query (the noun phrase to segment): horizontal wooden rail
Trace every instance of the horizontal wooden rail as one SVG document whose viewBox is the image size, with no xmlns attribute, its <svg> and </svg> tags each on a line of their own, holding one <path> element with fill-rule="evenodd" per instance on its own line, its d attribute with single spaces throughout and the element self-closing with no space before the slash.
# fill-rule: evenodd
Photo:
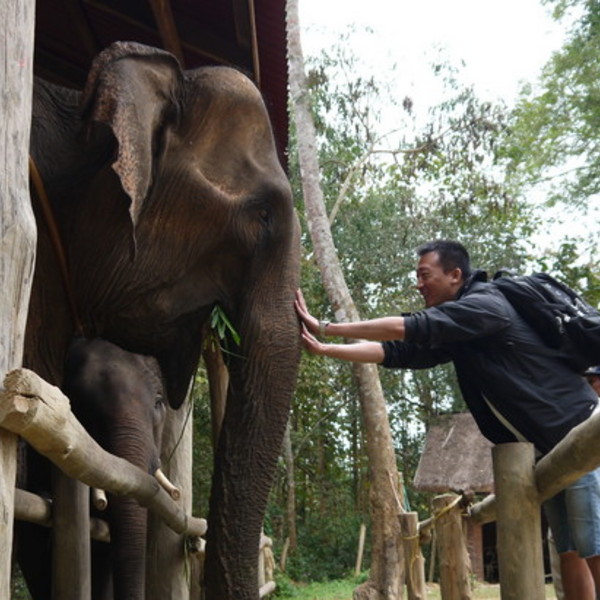
<svg viewBox="0 0 600 600">
<path fill-rule="evenodd" d="M 52 506 L 50 501 L 28 491 L 17 488 L 15 491 L 14 512 L 14 519 L 24 521 L 47 527 L 52 527 Z M 90 518 L 90 537 L 97 541 L 106 542 L 110 542 L 110 535 L 108 523 L 102 519 L 94 518 Z"/>
<path fill-rule="evenodd" d="M 535 465 L 535 480 L 540 502 L 549 499 L 584 475 L 600 466 L 600 452 L 598 448 L 598 439 L 600 439 L 600 412 L 573 428 L 569 433 L 558 445 Z M 474 522 L 482 524 L 496 520 L 496 501 L 494 495 L 490 495 L 470 508 L 470 517 Z"/>
<path fill-rule="evenodd" d="M 0 426 L 22 437 L 66 474 L 90 486 L 106 490 L 114 494 L 131 496 L 144 506 L 158 514 L 171 529 L 178 533 L 199 536 L 206 534 L 206 520 L 186 515 L 152 476 L 123 459 L 106 452 L 86 431 L 70 410 L 69 400 L 58 388 L 49 384 L 32 371 L 25 369 L 17 369 L 7 374 L 4 381 L 4 389 L 0 394 Z"/>
<path fill-rule="evenodd" d="M 259 598 L 262 598 L 272 593 L 276 590 L 276 582 L 274 581 L 269 581 L 259 588 Z"/>
</svg>

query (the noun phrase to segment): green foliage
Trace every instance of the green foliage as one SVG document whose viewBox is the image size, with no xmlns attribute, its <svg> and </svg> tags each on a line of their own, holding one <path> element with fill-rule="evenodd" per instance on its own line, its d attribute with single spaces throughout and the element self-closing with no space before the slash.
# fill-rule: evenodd
<svg viewBox="0 0 600 600">
<path fill-rule="evenodd" d="M 526 86 L 514 114 L 505 151 L 510 160 L 513 176 L 520 184 L 527 183 L 532 184 L 546 178 L 550 183 L 550 200 L 577 204 L 583 209 L 588 198 L 600 191 L 600 138 L 598 134 L 600 119 L 600 6 L 587 0 L 547 0 L 547 4 L 555 5 L 554 16 L 570 23 L 570 33 L 563 48 L 555 53 L 544 69 L 538 86 Z"/>
<path fill-rule="evenodd" d="M 289 558 L 286 570 L 292 579 L 299 581 L 320 581 L 344 578 L 354 567 L 357 553 L 360 518 L 356 515 L 339 515 L 332 517 L 327 514 L 320 516 L 314 515 L 300 526 L 298 530 L 298 548 Z"/>
<path fill-rule="evenodd" d="M 437 72 L 449 88 L 446 102 L 432 111 L 430 123 L 416 135 L 409 97 L 398 105 L 374 79 L 355 76 L 361 71 L 345 47 L 322 56 L 313 67 L 309 78 L 318 134 L 321 184 L 332 222 L 332 234 L 352 298 L 365 318 L 419 309 L 423 304 L 414 287 L 415 247 L 429 239 L 443 237 L 462 240 L 471 251 L 474 264 L 492 271 L 501 267 L 520 268 L 530 259 L 525 242 L 537 225 L 531 210 L 503 180 L 507 159 L 496 151 L 505 134 L 508 112 L 504 106 L 479 102 L 472 89 L 459 87 L 454 70 L 438 65 Z M 288 570 L 296 580 L 319 580 L 344 575 L 355 561 L 359 516 L 369 514 L 369 487 L 359 401 L 348 364 L 304 354 L 291 416 L 294 459 L 298 546 L 288 558 Z M 440 412 L 464 410 L 452 367 L 447 365 L 424 371 L 412 372 L 379 370 L 388 408 L 398 465 L 406 483 L 406 494 L 411 507 L 426 515 L 428 511 L 428 497 L 411 489 L 427 426 Z M 302 289 L 312 312 L 320 318 L 335 318 L 324 293 L 305 226 Z M 286 474 L 282 464 L 275 483 L 268 514 L 268 529 L 280 549 L 288 533 L 285 521 L 287 490 Z M 398 131 L 381 133 L 380 117 L 382 101 L 396 108 Z M 303 214 L 293 131 L 290 153 L 291 181 L 302 221 Z"/>
<path fill-rule="evenodd" d="M 31 596 L 28 591 L 26 584 L 19 567 L 16 563 L 14 565 L 11 583 L 11 600 L 31 600 Z"/>
<path fill-rule="evenodd" d="M 546 211 L 544 218 L 546 226 L 567 220 L 573 223 L 569 236 L 552 245 L 553 249 L 540 256 L 532 255 L 532 262 L 570 284 L 579 291 L 593 304 L 599 304 L 598 277 L 600 266 L 597 250 L 600 239 L 600 230 L 597 225 L 598 197 L 600 190 L 600 78 L 600 4 L 586 0 L 546 0 L 545 4 L 553 6 L 555 18 L 563 22 L 569 31 L 565 44 L 547 63 L 537 85 L 526 85 L 506 127 L 506 138 L 497 153 L 507 160 L 507 174 L 512 186 L 522 189 L 528 189 L 533 197 L 543 197 L 542 206 Z"/>
<path fill-rule="evenodd" d="M 200 366 L 195 376 L 191 393 L 194 408 L 193 441 L 193 472 L 192 476 L 193 494 L 193 502 L 192 513 L 196 516 L 204 517 L 208 516 L 209 499 L 213 466 L 212 430 L 210 412 L 210 403 L 208 397 L 208 383 L 204 366 Z"/>
<path fill-rule="evenodd" d="M 600 307 L 600 265 L 598 261 L 591 263 L 581 263 L 580 259 L 581 253 L 581 240 L 567 239 L 561 244 L 556 252 L 538 259 L 539 269 L 554 274 L 583 296 L 592 306 Z"/>
<path fill-rule="evenodd" d="M 215 305 L 210 317 L 210 328 L 215 331 L 220 339 L 224 340 L 229 334 L 238 346 L 240 342 L 240 337 L 223 310 L 219 305 Z"/>
<path fill-rule="evenodd" d="M 363 575 L 356 578 L 347 578 L 331 581 L 307 584 L 303 584 L 295 583 L 286 576 L 282 574 L 276 574 L 277 589 L 275 593 L 275 597 L 280 598 L 292 598 L 295 600 L 314 600 L 317 598 L 320 600 L 349 600 L 352 596 L 354 589 L 363 582 L 365 576 Z"/>
<path fill-rule="evenodd" d="M 544 73 L 545 90 L 536 96 L 532 87 L 515 109 L 479 100 L 471 88 L 460 85 L 460 71 L 442 63 L 433 66 L 446 95 L 443 103 L 431 110 L 427 124 L 422 127 L 416 122 L 411 98 L 391 98 L 385 84 L 363 75 L 359 59 L 348 52 L 351 45 L 342 43 L 312 63 L 309 78 L 319 146 L 320 180 L 331 221 L 332 232 L 349 290 L 363 318 L 420 310 L 422 302 L 414 287 L 415 247 L 430 238 L 459 239 L 469 248 L 473 264 L 491 273 L 503 267 L 523 272 L 544 269 L 566 281 L 593 303 L 600 301 L 600 273 L 592 239 L 586 248 L 579 237 L 567 238 L 552 251 L 542 251 L 533 240 L 547 227 L 548 219 L 525 194 L 533 183 L 557 171 L 585 148 L 584 158 L 554 192 L 576 200 L 596 191 L 595 160 L 600 107 L 597 101 L 596 5 L 586 4 L 588 19 L 575 28 L 561 59 L 558 55 Z M 359 402 L 348 365 L 304 354 L 291 419 L 294 457 L 298 546 L 287 561 L 292 579 L 319 580 L 340 576 L 353 566 L 359 520 L 369 513 L 369 489 Z M 450 365 L 414 372 L 380 370 L 399 470 L 403 473 L 408 503 L 425 518 L 429 510 L 427 495 L 416 493 L 411 486 L 427 428 L 437 414 L 465 409 Z M 304 222 L 302 288 L 313 313 L 321 318 L 334 318 L 320 281 Z M 282 463 L 269 505 L 268 528 L 279 549 L 288 534 L 286 520 L 287 479 Z M 290 171 L 296 205 L 303 221 L 302 195 L 292 130 L 290 154 Z M 576 0 L 552 0 L 561 14 L 583 3 Z M 382 131 L 382 113 L 395 114 L 395 131 Z M 582 262 L 582 252 L 588 252 L 595 259 Z"/>
</svg>

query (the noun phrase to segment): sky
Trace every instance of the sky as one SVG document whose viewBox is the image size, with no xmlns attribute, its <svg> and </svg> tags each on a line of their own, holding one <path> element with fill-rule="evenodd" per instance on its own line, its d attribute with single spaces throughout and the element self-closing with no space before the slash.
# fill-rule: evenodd
<svg viewBox="0 0 600 600">
<path fill-rule="evenodd" d="M 317 55 L 321 49 L 332 46 L 350 26 L 356 26 L 356 32 L 349 41 L 369 65 L 376 69 L 388 70 L 395 62 L 399 67 L 398 83 L 419 96 L 426 94 L 427 61 L 440 49 L 452 64 L 464 61 L 465 82 L 474 84 L 479 94 L 484 97 L 488 95 L 509 101 L 515 97 L 521 81 L 535 79 L 553 51 L 561 46 L 563 39 L 563 28 L 551 18 L 547 7 L 542 6 L 539 0 L 298 0 L 304 56 Z M 372 28 L 375 34 L 369 36 L 362 30 L 366 27 Z"/>
<path fill-rule="evenodd" d="M 365 63 L 365 68 L 374 72 L 390 73 L 393 65 L 397 65 L 392 82 L 398 98 L 408 96 L 413 100 L 415 113 L 424 115 L 428 107 L 440 103 L 440 88 L 432 74 L 430 64 L 437 57 L 461 68 L 460 82 L 473 85 L 479 99 L 500 100 L 511 106 L 523 82 L 535 83 L 553 51 L 560 49 L 565 39 L 565 25 L 552 19 L 548 8 L 538 0 L 298 0 L 302 43 L 305 58 L 318 55 L 321 51 L 337 44 L 341 35 L 355 29 L 348 41 Z M 546 213 L 565 221 L 564 225 L 548 223 L 546 231 L 531 243 L 542 244 L 547 248 L 555 247 L 565 233 L 597 231 L 596 218 L 582 220 L 580 214 L 559 213 Z M 600 210 L 600 198 L 590 199 L 590 214 Z M 532 201 L 541 201 L 540 190 L 531 193 Z M 383 132 L 394 130 L 394 124 L 383 125 Z M 366 28 L 372 29 L 374 34 L 367 33 Z"/>
</svg>

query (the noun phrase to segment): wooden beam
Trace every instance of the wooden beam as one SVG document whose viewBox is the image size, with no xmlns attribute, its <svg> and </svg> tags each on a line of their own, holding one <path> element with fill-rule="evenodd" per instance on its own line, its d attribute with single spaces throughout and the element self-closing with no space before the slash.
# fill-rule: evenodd
<svg viewBox="0 0 600 600">
<path fill-rule="evenodd" d="M 535 479 L 540 502 L 550 498 L 563 489 L 577 480 L 585 474 L 600 467 L 600 454 L 597 441 L 600 437 L 600 413 L 594 415 L 571 430 L 567 436 L 549 453 L 536 464 L 535 471 Z M 471 507 L 470 516 L 477 524 L 495 521 L 495 506 L 496 500 L 494 495 L 490 495 L 481 502 Z"/>
<path fill-rule="evenodd" d="M 275 581 L 269 581 L 263 586 L 259 589 L 259 598 L 262 598 L 268 596 L 268 595 L 273 593 L 276 589 L 276 585 Z"/>
<path fill-rule="evenodd" d="M 50 501 L 28 491 L 17 488 L 15 491 L 15 500 L 14 519 L 28 522 L 47 527 L 52 527 L 53 523 L 52 518 L 52 505 Z M 90 520 L 90 537 L 94 540 L 104 542 L 110 542 L 110 534 L 108 525 L 106 521 L 92 517 Z"/>
<path fill-rule="evenodd" d="M 260 60 L 258 46 L 258 39 L 256 27 L 256 13 L 254 0 L 232 0 L 237 42 L 240 46 L 251 51 L 252 65 L 252 72 L 251 77 L 259 88 L 261 79 L 260 70 Z"/>
<path fill-rule="evenodd" d="M 169 0 L 150 0 L 150 4 L 162 43 L 164 49 L 172 53 L 179 61 L 183 68 L 185 68 L 184 59 L 181 42 L 178 33 L 173 14 Z"/>
<path fill-rule="evenodd" d="M 232 6 L 237 43 L 243 48 L 250 49 L 252 45 L 252 37 L 249 13 L 249 0 L 232 0 Z"/>
<path fill-rule="evenodd" d="M 66 12 L 65 18 L 67 19 L 70 25 L 70 31 L 74 31 L 77 38 L 80 42 L 78 46 L 86 55 L 87 62 L 91 63 L 97 53 L 102 49 L 99 45 L 95 34 L 92 28 L 86 12 L 83 9 L 80 0 L 68 0 L 64 5 Z"/>
<path fill-rule="evenodd" d="M 50 501 L 30 492 L 17 488 L 15 491 L 15 501 L 14 516 L 15 520 L 20 520 L 48 527 L 50 527 L 52 522 L 52 510 Z"/>
<path fill-rule="evenodd" d="M 249 12 L 252 46 L 252 58 L 254 74 L 254 81 L 259 89 L 261 88 L 261 77 L 260 60 L 258 44 L 258 39 L 256 25 L 256 16 L 254 0 L 248 0 L 249 8 Z"/>
</svg>

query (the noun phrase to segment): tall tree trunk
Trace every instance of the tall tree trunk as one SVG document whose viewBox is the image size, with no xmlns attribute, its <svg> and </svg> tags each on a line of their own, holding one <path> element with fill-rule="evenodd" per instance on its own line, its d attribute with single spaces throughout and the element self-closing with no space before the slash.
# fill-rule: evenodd
<svg viewBox="0 0 600 600">
<path fill-rule="evenodd" d="M 315 480 L 318 492 L 319 510 L 319 514 L 321 518 L 325 517 L 327 510 L 327 491 L 326 463 L 325 448 L 325 438 L 322 430 L 320 427 L 316 433 L 315 443 L 313 451 L 315 455 Z M 315 399 L 318 406 L 318 410 L 320 417 L 326 414 L 325 400 L 322 396 Z"/>
<path fill-rule="evenodd" d="M 289 540 L 289 552 L 293 551 L 297 546 L 296 511 L 296 490 L 294 466 L 294 459 L 291 438 L 291 424 L 289 420 L 284 436 L 283 449 L 283 453 L 286 469 L 287 493 L 286 511 L 287 531 L 287 536 Z"/>
<path fill-rule="evenodd" d="M 371 482 L 372 544 L 372 558 L 370 579 L 353 593 L 355 600 L 363 598 L 394 600 L 402 597 L 404 564 L 398 515 L 399 509 L 397 499 L 400 495 L 398 477 L 385 401 L 376 365 L 354 364 L 352 370 L 357 383 L 363 416 Z M 360 319 L 344 279 L 335 248 L 319 182 L 319 169 L 315 128 L 311 113 L 299 29 L 298 0 L 287 0 L 287 27 L 291 98 L 297 132 L 299 160 L 307 220 L 314 249 L 324 285 L 338 321 L 353 321 Z"/>
<path fill-rule="evenodd" d="M 0 146 L 0 167 L 2 174 L 0 182 L 0 280 L 3 286 L 0 302 L 0 376 L 3 381 L 5 372 L 22 365 L 24 334 L 35 255 L 36 229 L 28 192 L 28 159 L 31 105 L 33 62 L 35 2 L 26 0 L 4 0 L 0 4 L 0 65 L 2 72 L 0 82 L 0 114 L 3 130 Z M 3 550 L 0 554 L 0 598 L 10 598 L 10 578 L 16 460 L 16 436 L 0 429 L 0 546 Z"/>
</svg>

